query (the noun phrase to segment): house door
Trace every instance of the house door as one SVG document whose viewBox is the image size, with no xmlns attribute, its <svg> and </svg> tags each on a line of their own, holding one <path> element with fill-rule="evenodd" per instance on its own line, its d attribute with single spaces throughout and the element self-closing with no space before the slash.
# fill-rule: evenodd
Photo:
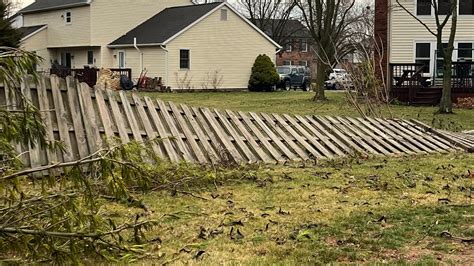
<svg viewBox="0 0 474 266">
<path fill-rule="evenodd" d="M 121 68 L 125 68 L 125 63 L 126 65 L 125 58 L 125 51 L 118 51 L 118 67 Z"/>
<path fill-rule="evenodd" d="M 61 64 L 62 66 L 66 66 L 67 68 L 71 68 L 72 66 L 72 58 L 71 53 L 65 52 L 67 53 L 62 53 L 61 56 Z"/>
</svg>

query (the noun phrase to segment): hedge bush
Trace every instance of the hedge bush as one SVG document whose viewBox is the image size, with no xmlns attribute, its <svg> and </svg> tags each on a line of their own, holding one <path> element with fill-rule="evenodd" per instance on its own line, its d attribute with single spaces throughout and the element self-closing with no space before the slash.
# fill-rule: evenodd
<svg viewBox="0 0 474 266">
<path fill-rule="evenodd" d="M 265 54 L 263 55 L 259 55 L 256 59 L 254 64 L 252 68 L 252 73 L 249 82 L 249 89 L 255 91 L 268 90 L 272 90 L 275 85 L 279 82 L 279 76 L 277 72 L 274 64 L 270 58 Z"/>
</svg>

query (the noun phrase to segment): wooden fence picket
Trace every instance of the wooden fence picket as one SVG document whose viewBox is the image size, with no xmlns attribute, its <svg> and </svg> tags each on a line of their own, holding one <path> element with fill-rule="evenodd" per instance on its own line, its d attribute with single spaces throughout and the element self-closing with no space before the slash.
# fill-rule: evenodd
<svg viewBox="0 0 474 266">
<path fill-rule="evenodd" d="M 151 150 L 160 158 L 174 162 L 187 161 L 202 164 L 219 164 L 230 160 L 239 164 L 264 162 L 268 164 L 329 159 L 359 154 L 367 156 L 395 156 L 432 153 L 442 153 L 461 150 L 474 152 L 474 138 L 462 134 L 433 129 L 415 120 L 411 121 L 374 118 L 329 117 L 237 112 L 228 110 L 222 111 L 206 108 L 190 107 L 183 104 L 178 105 L 140 96 L 134 93 L 110 91 L 98 88 L 94 90 L 84 83 L 80 84 L 69 76 L 65 81 L 54 76 L 41 78 L 34 88 L 28 78 L 24 79 L 20 89 L 26 98 L 36 104 L 45 127 L 47 140 L 63 142 L 66 147 L 65 151 L 44 150 L 33 146 L 16 145 L 17 151 L 23 154 L 22 159 L 28 167 L 36 167 L 61 161 L 68 162 L 89 156 L 117 138 L 122 143 L 129 143 L 132 139 L 141 142 L 159 138 L 160 141 L 151 143 Z M 7 109 L 13 111 L 20 107 L 9 88 L 0 86 L 3 90 L 0 94 L 0 102 L 5 103 Z"/>
</svg>

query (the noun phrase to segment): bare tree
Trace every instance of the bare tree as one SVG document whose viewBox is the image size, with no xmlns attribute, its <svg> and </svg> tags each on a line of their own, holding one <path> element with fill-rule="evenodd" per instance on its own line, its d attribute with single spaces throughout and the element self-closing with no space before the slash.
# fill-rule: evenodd
<svg viewBox="0 0 474 266">
<path fill-rule="evenodd" d="M 443 87 L 442 96 L 439 108 L 439 113 L 452 113 L 452 108 L 453 108 L 451 92 L 452 88 L 452 57 L 454 48 L 454 44 L 457 28 L 457 0 L 449 0 L 449 10 L 446 12 L 440 12 L 442 7 L 438 0 L 433 0 L 429 1 L 432 9 L 433 7 L 436 25 L 436 29 L 433 29 L 397 0 L 396 1 L 397 5 L 406 12 L 419 23 L 431 34 L 436 37 L 437 43 L 437 50 L 443 58 Z M 445 28 L 451 19 L 451 28 L 447 47 L 443 47 L 443 32 Z"/>
<path fill-rule="evenodd" d="M 326 100 L 324 83 L 329 71 L 333 64 L 337 62 L 336 55 L 345 56 L 349 51 L 341 51 L 347 48 L 352 48 L 346 44 L 349 25 L 348 21 L 350 16 L 350 12 L 355 4 L 355 0 L 296 0 L 296 3 L 300 10 L 303 21 L 310 32 L 312 38 L 315 45 L 314 49 L 318 57 L 316 79 L 315 81 L 316 85 L 315 89 L 316 93 L 314 100 L 318 100 L 322 101 Z"/>
<path fill-rule="evenodd" d="M 250 21 L 271 36 L 273 40 L 281 45 L 285 45 L 291 42 L 291 37 L 293 33 L 303 29 L 294 28 L 288 29 L 288 21 L 294 18 L 294 14 L 293 12 L 296 5 L 296 2 L 292 0 L 238 0 L 238 6 L 243 13 L 248 17 Z"/>
</svg>

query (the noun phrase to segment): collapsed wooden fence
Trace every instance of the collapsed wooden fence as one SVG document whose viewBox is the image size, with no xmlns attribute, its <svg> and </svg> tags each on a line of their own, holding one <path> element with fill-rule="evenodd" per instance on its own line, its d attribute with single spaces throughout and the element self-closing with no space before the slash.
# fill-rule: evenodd
<svg viewBox="0 0 474 266">
<path fill-rule="evenodd" d="M 169 103 L 131 93 L 89 88 L 87 84 L 77 82 L 70 77 L 63 79 L 53 76 L 49 78 L 43 77 L 36 84 L 25 79 L 21 87 L 22 93 L 39 108 L 49 139 L 61 141 L 67 148 L 63 151 L 54 151 L 18 146 L 18 152 L 24 152 L 25 166 L 36 167 L 56 162 L 69 162 L 88 156 L 106 145 L 113 139 L 119 139 L 123 144 L 133 140 L 141 142 L 151 139 L 160 138 L 160 142 L 153 142 L 153 151 L 160 157 L 174 162 L 185 161 L 203 164 L 216 164 L 230 160 L 236 163 L 283 163 L 289 161 L 312 161 L 357 155 L 370 156 L 378 155 L 389 156 L 432 153 L 443 153 L 459 150 L 473 150 L 474 141 L 459 134 L 434 130 L 416 121 L 363 118 L 286 115 L 216 110 Z M 0 85 L 0 104 L 14 110 L 16 100 L 10 97 L 7 89 Z"/>
</svg>

